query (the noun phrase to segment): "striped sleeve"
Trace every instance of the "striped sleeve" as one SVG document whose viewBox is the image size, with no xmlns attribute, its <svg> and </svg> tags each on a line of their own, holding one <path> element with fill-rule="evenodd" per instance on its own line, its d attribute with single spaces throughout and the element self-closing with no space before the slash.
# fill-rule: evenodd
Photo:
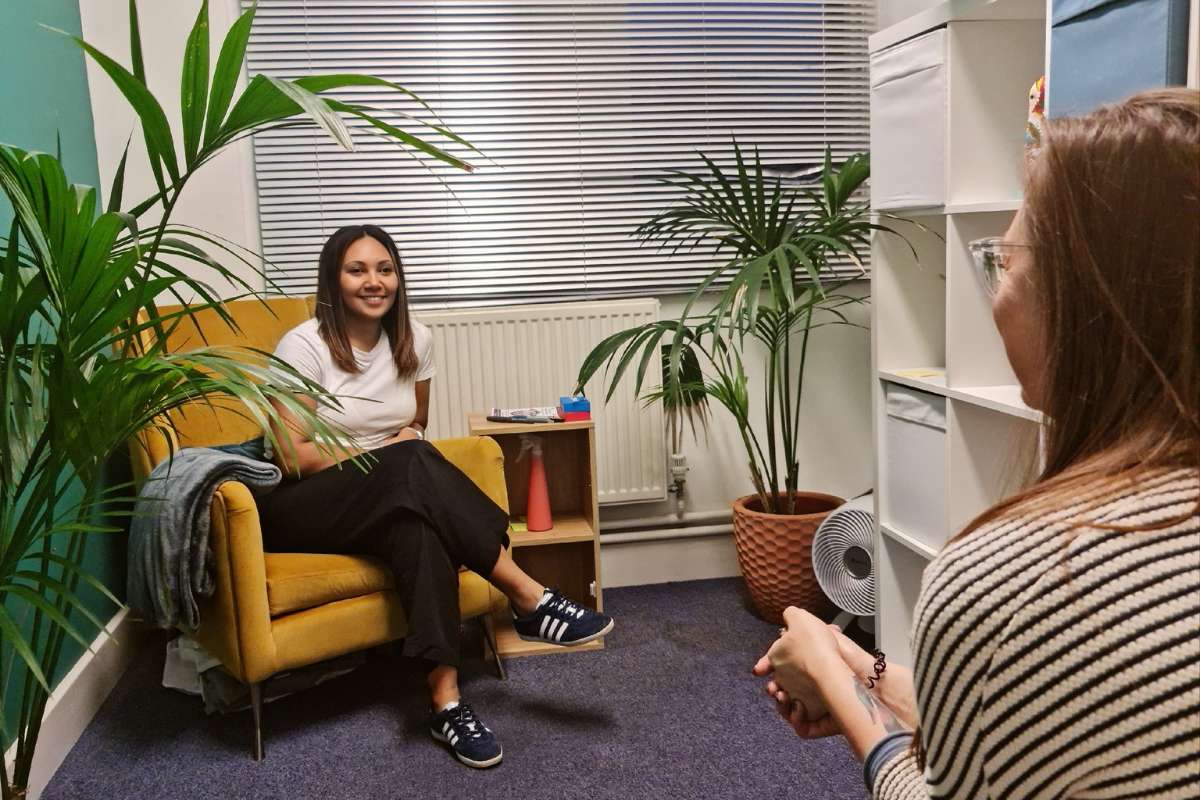
<svg viewBox="0 0 1200 800">
<path fill-rule="evenodd" d="M 1065 523 L 1080 506 L 1034 520 L 1008 520 L 983 528 L 945 550 L 928 568 L 914 621 L 914 679 L 927 759 L 924 777 L 910 760 L 897 759 L 880 772 L 874 797 L 884 800 L 909 800 L 912 781 L 921 780 L 928 798 L 1200 798 L 1200 551 L 1200 519 L 1194 513 L 1200 482 L 1195 471 L 1182 471 L 1151 481 L 1126 494 L 1104 499 L 1097 521 L 1139 525 L 1186 517 L 1172 526 L 1129 534 L 1096 527 L 1070 529 Z"/>
<path fill-rule="evenodd" d="M 924 777 L 917 765 L 914 756 L 909 752 L 904 752 L 894 758 L 881 768 L 876 779 L 872 797 L 876 800 L 927 800 L 929 796 L 926 787 Z"/>
</svg>

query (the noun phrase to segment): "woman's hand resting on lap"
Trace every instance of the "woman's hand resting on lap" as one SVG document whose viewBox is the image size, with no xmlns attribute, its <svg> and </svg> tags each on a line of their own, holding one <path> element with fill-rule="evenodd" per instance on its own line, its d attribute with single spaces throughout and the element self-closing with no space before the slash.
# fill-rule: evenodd
<svg viewBox="0 0 1200 800">
<path fill-rule="evenodd" d="M 409 427 L 405 427 L 392 437 L 385 442 L 385 446 L 404 441 L 415 440 L 421 440 L 424 438 L 413 428 Z"/>
</svg>

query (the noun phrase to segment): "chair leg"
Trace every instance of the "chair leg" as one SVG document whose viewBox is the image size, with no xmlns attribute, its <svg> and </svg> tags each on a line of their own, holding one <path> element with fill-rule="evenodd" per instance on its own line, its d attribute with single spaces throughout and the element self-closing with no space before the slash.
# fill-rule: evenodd
<svg viewBox="0 0 1200 800">
<path fill-rule="evenodd" d="M 492 655 L 499 679 L 503 680 L 507 680 L 507 674 L 497 647 L 496 643 L 494 627 L 494 622 L 490 614 L 486 614 L 479 617 L 483 631 L 486 644 Z"/>
<path fill-rule="evenodd" d="M 251 707 L 254 725 L 253 757 L 256 762 L 263 760 L 264 754 L 262 731 L 262 711 L 263 701 L 262 692 L 263 684 L 259 682 L 250 684 Z"/>
</svg>

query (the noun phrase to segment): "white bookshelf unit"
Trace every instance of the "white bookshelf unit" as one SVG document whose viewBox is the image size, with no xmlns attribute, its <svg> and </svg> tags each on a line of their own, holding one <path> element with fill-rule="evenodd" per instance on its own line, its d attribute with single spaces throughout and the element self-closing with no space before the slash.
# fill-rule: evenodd
<svg viewBox="0 0 1200 800">
<path fill-rule="evenodd" d="M 877 639 L 890 660 L 911 665 L 910 633 L 923 570 L 952 533 L 1011 490 L 1028 447 L 1036 447 L 1041 415 L 1024 404 L 991 316 L 990 302 L 975 274 L 966 245 L 972 239 L 1004 233 L 1020 203 L 1020 174 L 1029 87 L 1046 71 L 1046 0 L 950 0 L 874 34 L 868 42 L 872 57 L 872 206 L 882 222 L 900 231 L 908 241 L 877 232 L 872 246 L 872 337 L 876 507 Z"/>
</svg>

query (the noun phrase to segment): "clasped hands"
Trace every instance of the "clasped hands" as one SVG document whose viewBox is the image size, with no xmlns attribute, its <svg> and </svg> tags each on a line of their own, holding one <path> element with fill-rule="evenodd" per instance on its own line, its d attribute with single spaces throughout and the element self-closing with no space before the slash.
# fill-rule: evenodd
<svg viewBox="0 0 1200 800">
<path fill-rule="evenodd" d="M 408 440 L 423 439 L 413 427 L 404 427 L 384 444 L 392 444 Z"/>
<path fill-rule="evenodd" d="M 780 636 L 753 667 L 753 673 L 760 677 L 769 677 L 765 689 L 774 700 L 780 715 L 801 738 L 819 738 L 842 733 L 837 722 L 829 713 L 822 695 L 821 685 L 846 674 L 863 674 L 865 664 L 873 663 L 873 658 L 842 633 L 838 626 L 826 624 L 811 613 L 789 606 L 783 613 L 785 627 L 780 629 Z"/>
</svg>

